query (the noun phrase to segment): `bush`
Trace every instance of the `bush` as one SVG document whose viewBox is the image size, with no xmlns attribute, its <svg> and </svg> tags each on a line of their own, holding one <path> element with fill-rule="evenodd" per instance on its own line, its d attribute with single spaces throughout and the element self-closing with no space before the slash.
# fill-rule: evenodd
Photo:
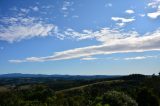
<svg viewBox="0 0 160 106">
<path fill-rule="evenodd" d="M 107 94 L 106 92 L 102 98 L 102 103 L 103 105 L 108 104 L 111 106 L 138 106 L 138 105 L 135 100 L 132 99 L 132 98 L 125 94 L 121 92 L 113 91 L 108 91 Z"/>
</svg>

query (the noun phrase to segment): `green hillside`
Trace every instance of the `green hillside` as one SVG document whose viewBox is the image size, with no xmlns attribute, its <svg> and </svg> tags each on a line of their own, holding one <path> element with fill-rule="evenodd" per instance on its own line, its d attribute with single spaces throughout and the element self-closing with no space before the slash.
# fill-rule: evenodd
<svg viewBox="0 0 160 106">
<path fill-rule="evenodd" d="M 14 86 L 12 81 L 16 81 L 16 79 L 5 79 L 6 83 L 1 84 L 0 89 L 0 106 L 160 106 L 160 77 L 158 76 L 147 76 L 136 74 L 135 75 L 113 78 L 100 79 L 82 80 L 61 80 L 61 87 L 59 84 L 59 89 L 56 87 L 52 87 L 57 85 L 54 84 L 59 82 L 49 80 L 45 82 L 44 83 L 40 77 L 37 82 L 33 83 L 29 83 L 25 84 L 20 83 Z M 11 84 L 10 85 L 7 81 L 9 80 Z M 32 78 L 30 79 L 34 80 L 36 79 Z M 70 84 L 70 86 L 67 85 Z"/>
</svg>

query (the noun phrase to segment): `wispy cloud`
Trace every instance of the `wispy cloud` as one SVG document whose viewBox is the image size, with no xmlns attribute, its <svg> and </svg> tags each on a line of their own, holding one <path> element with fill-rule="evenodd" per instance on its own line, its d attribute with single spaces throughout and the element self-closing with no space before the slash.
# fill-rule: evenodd
<svg viewBox="0 0 160 106">
<path fill-rule="evenodd" d="M 139 14 L 140 17 L 145 17 L 145 14 Z"/>
<path fill-rule="evenodd" d="M 153 1 L 149 3 L 148 2 L 148 7 L 150 7 L 158 10 L 154 11 L 156 12 L 151 12 L 147 14 L 147 16 L 153 19 L 157 19 L 160 15 L 160 0 L 155 0 Z"/>
<path fill-rule="evenodd" d="M 90 39 L 95 38 L 95 34 L 90 30 L 83 30 L 81 33 L 74 30 L 70 28 L 69 28 L 65 30 L 64 33 L 65 37 L 71 39 L 81 40 L 86 39 Z"/>
<path fill-rule="evenodd" d="M 136 13 L 133 11 L 135 10 L 126 10 L 125 13 L 130 14 Z"/>
<path fill-rule="evenodd" d="M 32 10 L 35 11 L 39 11 L 39 9 L 36 5 L 35 7 L 31 7 Z"/>
<path fill-rule="evenodd" d="M 148 7 L 155 8 L 157 8 L 159 6 L 160 2 L 160 0 L 153 0 L 153 1 L 148 3 Z"/>
<path fill-rule="evenodd" d="M 97 60 L 98 58 L 91 57 L 89 56 L 90 57 L 86 57 L 79 59 L 82 60 L 87 60 L 85 61 L 93 60 Z"/>
<path fill-rule="evenodd" d="M 64 17 L 67 17 L 68 16 L 70 7 L 73 5 L 73 2 L 66 0 L 63 2 L 62 8 L 61 9 L 64 15 Z"/>
<path fill-rule="evenodd" d="M 129 23 L 135 21 L 135 19 L 133 18 L 126 18 L 116 17 L 112 17 L 111 20 L 118 22 L 116 24 L 121 27 L 126 25 L 126 23 Z"/>
<path fill-rule="evenodd" d="M 124 33 L 118 30 L 114 29 L 106 28 L 102 28 L 102 29 L 97 31 L 87 30 L 83 30 L 80 32 L 78 32 L 70 28 L 69 28 L 65 31 L 64 32 L 65 38 L 80 40 L 89 39 L 95 39 L 100 42 L 105 43 L 109 43 L 114 41 L 115 40 L 130 36 L 132 35 L 133 36 L 138 36 L 138 33 L 133 31 L 130 31 L 126 33 Z"/>
<path fill-rule="evenodd" d="M 151 58 L 157 58 L 159 56 L 139 56 L 135 57 L 129 57 L 123 59 L 125 60 L 141 60 Z"/>
<path fill-rule="evenodd" d="M 112 3 L 107 3 L 106 2 L 105 7 L 112 7 L 113 6 Z"/>
<path fill-rule="evenodd" d="M 158 50 L 159 52 L 160 48 L 159 44 L 160 42 L 160 30 L 156 30 L 158 31 L 152 32 L 152 33 L 139 36 L 138 37 L 137 33 L 130 32 L 126 33 L 128 34 L 120 32 L 122 33 L 119 33 L 124 36 L 122 37 L 111 37 L 110 40 L 112 39 L 112 41 L 110 43 L 108 39 L 101 44 L 99 45 L 90 46 L 86 47 L 78 48 L 73 49 L 59 52 L 57 52 L 50 56 L 42 57 L 32 57 L 21 60 L 8 60 L 11 62 L 40 62 L 45 61 L 62 60 L 71 59 L 88 57 L 89 56 L 107 54 L 122 53 L 137 52 L 154 51 Z M 112 31 L 111 28 L 109 32 L 113 32 Z M 105 36 L 109 35 L 107 34 L 107 32 Z M 114 36 L 113 33 L 112 34 L 112 36 Z M 116 34 L 115 36 L 117 36 Z M 129 35 L 131 36 L 128 36 Z"/>
<path fill-rule="evenodd" d="M 110 18 L 114 21 L 120 21 L 124 23 L 126 23 L 134 21 L 136 19 L 131 18 L 127 18 L 115 17 Z"/>
<path fill-rule="evenodd" d="M 41 37 L 48 36 L 53 31 L 56 26 L 52 24 L 47 24 L 42 21 L 39 20 L 39 19 L 32 17 L 26 17 L 28 18 L 20 17 L 4 17 L 4 18 L 0 20 L 0 22 L 4 22 L 2 23 L 4 24 L 0 25 L 0 40 L 2 40 L 10 42 L 19 41 L 23 39 L 27 39 L 38 36 Z"/>
<path fill-rule="evenodd" d="M 21 7 L 20 11 L 27 14 L 28 12 L 29 14 L 30 9 L 22 8 Z"/>
<path fill-rule="evenodd" d="M 147 16 L 153 19 L 155 19 L 159 17 L 160 15 L 160 10 L 159 8 L 156 12 L 148 13 Z"/>
</svg>

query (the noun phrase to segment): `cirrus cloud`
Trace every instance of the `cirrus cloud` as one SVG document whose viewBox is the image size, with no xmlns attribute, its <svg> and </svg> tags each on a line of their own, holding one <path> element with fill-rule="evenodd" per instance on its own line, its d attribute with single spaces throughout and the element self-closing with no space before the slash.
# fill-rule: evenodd
<svg viewBox="0 0 160 106">
<path fill-rule="evenodd" d="M 85 60 L 86 61 L 93 60 L 97 60 L 98 58 L 88 56 L 88 57 L 81 58 L 80 60 Z"/>
<path fill-rule="evenodd" d="M 135 21 L 135 19 L 133 18 L 125 18 L 117 17 L 113 17 L 110 19 L 118 23 L 116 23 L 116 24 L 121 27 L 125 26 L 127 22 L 128 23 Z"/>
<path fill-rule="evenodd" d="M 139 56 L 135 57 L 129 57 L 123 59 L 125 60 L 142 60 L 150 58 L 157 58 L 159 56 Z"/>
<path fill-rule="evenodd" d="M 44 37 L 50 35 L 54 30 L 55 29 L 58 27 L 52 24 L 47 24 L 42 21 L 37 19 L 33 17 L 26 17 L 28 18 L 20 17 L 4 17 L 4 18 L 0 20 L 0 22 L 4 23 L 1 25 L 0 26 L 0 40 L 7 41 L 11 43 L 17 41 L 19 41 L 23 39 L 28 39 L 34 37 Z"/>
<path fill-rule="evenodd" d="M 27 62 L 42 62 L 46 61 L 63 60 L 79 58 L 82 58 L 95 55 L 102 55 L 118 53 L 123 53 L 136 52 L 155 51 L 160 51 L 160 45 L 159 47 L 160 39 L 160 30 L 158 29 L 157 31 L 147 34 L 139 36 L 139 34 L 135 32 L 131 32 L 125 33 L 119 32 L 119 33 L 124 36 L 118 37 L 110 37 L 110 41 L 111 39 L 113 40 L 109 42 L 108 38 L 106 41 L 106 43 L 103 39 L 103 43 L 99 45 L 88 46 L 86 47 L 77 48 L 69 50 L 58 52 L 56 52 L 52 55 L 44 57 L 30 57 L 25 59 L 19 60 L 10 60 L 8 61 L 16 63 Z M 103 32 L 103 35 L 101 39 L 102 39 L 106 38 L 103 36 L 107 36 L 106 37 L 111 34 L 113 35 L 113 33 L 109 33 L 112 32 L 113 32 L 111 28 L 109 32 L 109 30 L 108 28 L 104 28 L 103 30 L 106 30 L 105 35 L 104 34 Z M 99 37 L 101 37 L 102 32 L 100 30 Z M 115 36 L 117 36 L 116 34 Z M 98 37 L 97 39 L 99 39 Z"/>
</svg>

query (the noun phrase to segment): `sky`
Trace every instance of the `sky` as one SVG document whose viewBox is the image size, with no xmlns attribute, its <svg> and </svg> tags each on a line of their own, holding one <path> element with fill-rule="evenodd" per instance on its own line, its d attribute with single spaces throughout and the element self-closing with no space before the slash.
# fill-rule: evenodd
<svg viewBox="0 0 160 106">
<path fill-rule="evenodd" d="M 123 75 L 140 73 L 138 74 L 149 74 L 158 73 L 160 70 L 160 0 L 0 0 L 0 74 L 13 73 L 47 74 L 58 74 L 81 75 Z"/>
</svg>

